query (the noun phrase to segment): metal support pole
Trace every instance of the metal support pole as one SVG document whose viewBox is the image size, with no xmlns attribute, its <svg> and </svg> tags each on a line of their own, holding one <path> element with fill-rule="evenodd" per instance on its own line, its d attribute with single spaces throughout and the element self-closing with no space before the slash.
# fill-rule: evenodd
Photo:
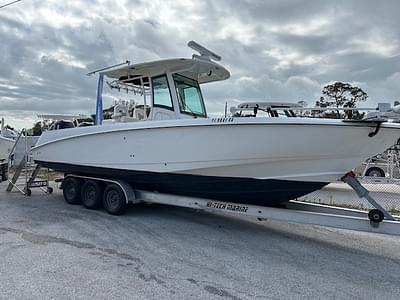
<svg viewBox="0 0 400 300">
<path fill-rule="evenodd" d="M 104 75 L 103 74 L 99 74 L 97 92 L 96 111 L 96 120 L 95 124 L 97 125 L 101 125 L 103 120 L 103 102 L 102 98 L 103 84 L 103 79 Z"/>
<path fill-rule="evenodd" d="M 348 172 L 343 178 L 342 176 L 342 181 L 346 182 L 357 194 L 360 198 L 364 198 L 373 206 L 377 209 L 379 209 L 383 213 L 385 218 L 388 220 L 395 220 L 391 214 L 378 203 L 369 195 L 369 191 L 362 186 L 360 182 L 356 179 L 354 172 Z"/>
<path fill-rule="evenodd" d="M 146 96 L 144 84 L 143 77 L 140 78 L 140 79 L 143 96 L 144 104 L 144 120 L 148 119 L 147 118 L 147 105 Z"/>
</svg>

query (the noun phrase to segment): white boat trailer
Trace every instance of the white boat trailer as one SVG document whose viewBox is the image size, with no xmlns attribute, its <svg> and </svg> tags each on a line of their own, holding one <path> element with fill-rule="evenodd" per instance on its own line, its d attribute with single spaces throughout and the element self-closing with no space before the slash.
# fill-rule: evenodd
<svg viewBox="0 0 400 300">
<path fill-rule="evenodd" d="M 104 194 L 102 204 L 107 211 L 112 214 L 121 214 L 128 203 L 150 203 L 168 205 L 182 207 L 211 212 L 251 217 L 255 217 L 261 220 L 266 220 L 270 219 L 292 223 L 316 225 L 367 232 L 400 235 L 400 218 L 394 218 L 369 195 L 367 190 L 363 187 L 354 176 L 354 173 L 350 172 L 341 179 L 348 183 L 356 192 L 361 197 L 363 197 L 376 208 L 368 212 L 357 210 L 302 202 L 293 200 L 284 205 L 284 208 L 268 207 L 219 201 L 215 200 L 174 195 L 133 189 L 129 184 L 121 180 L 90 177 L 71 174 L 65 176 L 63 183 L 69 178 L 69 181 L 80 180 L 82 185 L 82 181 L 92 183 L 87 186 L 93 186 L 93 182 L 100 182 L 107 185 Z M 100 205 L 93 205 L 93 199 L 86 200 L 82 199 L 83 204 L 88 208 L 98 208 Z M 68 203 L 74 203 L 66 198 L 64 191 L 64 197 Z M 89 191 L 87 195 L 95 195 Z M 87 194 L 83 190 L 82 195 Z"/>
<path fill-rule="evenodd" d="M 368 213 L 357 210 L 307 203 L 293 200 L 288 203 L 285 208 L 276 208 L 226 202 L 181 196 L 170 195 L 144 191 L 134 191 L 139 202 L 153 203 L 177 206 L 212 212 L 221 212 L 226 214 L 230 214 L 251 217 L 255 217 L 261 220 L 275 220 L 293 223 L 315 225 L 346 229 L 369 232 L 400 235 L 400 220 L 383 220 L 379 222 L 371 221 L 368 217 Z"/>
</svg>

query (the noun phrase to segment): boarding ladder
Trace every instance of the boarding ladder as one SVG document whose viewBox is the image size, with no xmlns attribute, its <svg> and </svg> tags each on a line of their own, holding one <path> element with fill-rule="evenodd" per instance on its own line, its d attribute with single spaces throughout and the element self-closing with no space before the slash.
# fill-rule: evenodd
<svg viewBox="0 0 400 300">
<path fill-rule="evenodd" d="M 11 171 L 14 171 L 12 178 L 8 180 L 7 192 L 11 192 L 15 188 L 24 195 L 31 196 L 31 188 L 39 188 L 43 191 L 50 194 L 54 191 L 49 185 L 49 168 L 44 168 L 40 165 L 35 163 L 32 158 L 31 151 L 30 147 L 28 146 L 27 137 L 25 134 L 25 129 L 23 129 L 18 136 L 8 159 L 8 174 L 11 174 Z M 24 154 L 22 158 L 14 169 L 12 157 L 22 136 L 25 139 Z"/>
</svg>

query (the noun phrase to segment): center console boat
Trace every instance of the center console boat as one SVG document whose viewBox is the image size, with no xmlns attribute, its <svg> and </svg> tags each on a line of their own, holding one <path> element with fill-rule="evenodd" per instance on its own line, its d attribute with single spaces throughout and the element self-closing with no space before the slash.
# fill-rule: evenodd
<svg viewBox="0 0 400 300">
<path fill-rule="evenodd" d="M 135 107 L 136 111 L 127 122 L 113 122 L 91 126 L 44 132 L 32 152 L 33 158 L 38 164 L 64 173 L 123 180 L 136 189 L 171 194 L 266 206 L 271 206 L 286 202 L 319 189 L 331 182 L 338 181 L 348 171 L 362 163 L 365 159 L 383 151 L 396 142 L 400 134 L 400 125 L 378 116 L 358 121 L 314 118 L 301 118 L 294 115 L 284 116 L 244 118 L 236 115 L 216 118 L 208 117 L 201 86 L 207 83 L 226 80 L 230 77 L 229 71 L 217 62 L 221 57 L 194 42 L 189 42 L 189 46 L 200 53 L 190 58 L 179 58 L 140 63 L 100 71 L 100 76 L 105 77 L 110 88 L 130 92 L 143 97 L 143 103 Z"/>
</svg>

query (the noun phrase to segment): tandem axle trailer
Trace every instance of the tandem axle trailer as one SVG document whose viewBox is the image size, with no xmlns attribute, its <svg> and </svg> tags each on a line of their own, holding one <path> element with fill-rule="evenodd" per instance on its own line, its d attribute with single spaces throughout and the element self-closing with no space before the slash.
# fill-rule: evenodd
<svg viewBox="0 0 400 300">
<path fill-rule="evenodd" d="M 119 179 L 112 179 L 69 174 L 64 177 L 61 186 L 66 203 L 82 203 L 86 208 L 95 209 L 102 207 L 110 214 L 118 215 L 123 213 L 129 203 L 151 203 L 190 208 L 210 212 L 249 217 L 255 217 L 261 220 L 274 220 L 292 223 L 325 226 L 329 227 L 384 234 L 400 235 L 400 219 L 392 216 L 374 200 L 351 173 L 344 175 L 343 180 L 349 184 L 357 193 L 361 197 L 366 198 L 375 208 L 368 212 L 358 210 L 294 201 L 290 201 L 282 208 L 268 207 L 219 201 L 208 199 L 188 197 L 133 189 L 131 185 Z"/>
</svg>

